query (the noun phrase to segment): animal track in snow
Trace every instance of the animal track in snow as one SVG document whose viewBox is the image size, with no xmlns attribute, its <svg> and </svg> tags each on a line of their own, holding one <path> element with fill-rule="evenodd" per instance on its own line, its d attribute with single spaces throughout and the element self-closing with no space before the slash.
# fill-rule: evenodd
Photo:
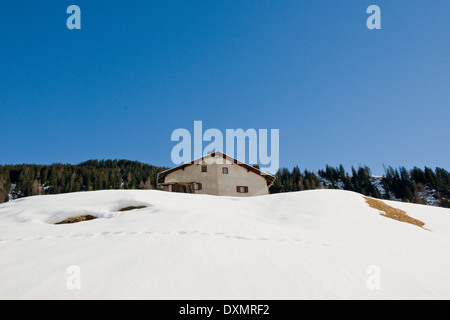
<svg viewBox="0 0 450 320">
<path fill-rule="evenodd" d="M 65 235 L 53 235 L 37 237 L 36 238 L 28 237 L 13 239 L 0 239 L 0 244 L 3 244 L 20 241 L 43 240 L 48 240 L 58 238 L 72 239 L 85 238 L 96 238 L 108 236 L 119 236 L 123 237 L 128 236 L 150 236 L 161 235 L 165 236 L 169 235 L 186 236 L 206 236 L 241 241 L 261 241 L 284 242 L 295 242 L 310 245 L 332 246 L 330 244 L 317 242 L 311 242 L 296 238 L 278 238 L 256 237 L 250 237 L 239 235 L 234 235 L 218 232 L 211 233 L 200 231 L 183 231 L 185 230 L 178 231 L 156 230 L 146 231 L 118 231 L 108 232 L 108 231 L 93 233 L 77 233 Z"/>
</svg>

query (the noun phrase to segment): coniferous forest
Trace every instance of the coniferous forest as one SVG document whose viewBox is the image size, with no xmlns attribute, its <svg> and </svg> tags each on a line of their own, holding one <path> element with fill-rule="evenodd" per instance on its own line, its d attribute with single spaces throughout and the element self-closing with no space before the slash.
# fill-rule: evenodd
<svg viewBox="0 0 450 320">
<path fill-rule="evenodd" d="M 373 176 L 368 166 L 362 166 L 356 169 L 352 167 L 351 172 L 347 172 L 342 165 L 337 167 L 326 166 L 325 170 L 314 172 L 306 170 L 301 171 L 297 165 L 291 170 L 282 167 L 276 174 L 276 180 L 270 189 L 271 193 L 299 191 L 324 188 L 354 191 L 371 197 L 439 206 L 450 208 L 450 173 L 442 168 L 431 169 L 426 167 L 422 169 L 416 167 L 410 170 L 403 167 L 396 169 L 388 167 L 382 177 Z M 73 192 L 112 189 L 155 189 L 157 174 L 167 168 L 150 165 L 135 161 L 123 160 L 91 160 L 75 165 L 68 164 L 34 165 L 25 164 L 19 165 L 0 165 L 0 203 L 13 199 L 36 195 L 56 194 Z"/>
<path fill-rule="evenodd" d="M 0 203 L 8 201 L 9 198 L 18 198 L 36 195 L 55 194 L 84 191 L 90 191 L 112 189 L 151 189 L 155 187 L 157 173 L 164 170 L 165 168 L 149 165 L 135 161 L 123 160 L 90 160 L 77 165 L 63 164 L 41 165 L 30 165 L 26 164 L 18 165 L 8 165 L 0 166 Z"/>
<path fill-rule="evenodd" d="M 450 173 L 444 169 L 440 168 L 433 169 L 425 167 L 424 170 L 416 167 L 410 170 L 403 167 L 396 169 L 391 167 L 385 168 L 385 174 L 381 177 L 372 176 L 370 168 L 363 166 L 356 169 L 352 167 L 351 173 L 346 172 L 343 166 L 341 164 L 337 169 L 327 165 L 325 170 L 319 170 L 316 174 L 307 170 L 301 171 L 298 167 L 294 167 L 292 171 L 285 168 L 278 171 L 276 175 L 276 179 L 270 190 L 273 193 L 308 190 L 320 188 L 338 189 L 358 192 L 364 195 L 376 198 L 439 206 L 450 208 Z"/>
</svg>

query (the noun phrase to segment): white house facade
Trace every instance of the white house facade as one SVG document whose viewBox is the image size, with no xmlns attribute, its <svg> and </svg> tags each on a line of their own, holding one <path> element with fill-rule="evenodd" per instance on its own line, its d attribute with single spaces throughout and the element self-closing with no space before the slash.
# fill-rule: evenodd
<svg viewBox="0 0 450 320">
<path fill-rule="evenodd" d="M 275 179 L 272 175 L 260 171 L 258 166 L 250 166 L 226 155 L 221 152 L 214 152 L 204 157 L 162 172 L 158 173 L 157 183 L 159 189 L 171 192 L 179 192 L 225 196 L 250 196 L 265 195 L 269 193 L 269 188 Z"/>
</svg>

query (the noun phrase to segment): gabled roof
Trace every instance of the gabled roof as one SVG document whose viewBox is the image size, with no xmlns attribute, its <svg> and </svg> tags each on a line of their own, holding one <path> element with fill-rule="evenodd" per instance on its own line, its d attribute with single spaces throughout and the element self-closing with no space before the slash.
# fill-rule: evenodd
<svg viewBox="0 0 450 320">
<path fill-rule="evenodd" d="M 239 161 L 219 151 L 214 152 L 200 158 L 193 160 L 192 161 L 178 166 L 158 173 L 157 183 L 163 183 L 165 176 L 170 173 L 184 168 L 190 165 L 204 163 L 203 161 L 205 158 L 214 157 L 218 156 L 228 160 L 233 163 L 247 169 L 248 172 L 252 172 L 261 176 L 265 178 L 268 186 L 270 187 L 275 179 L 275 177 L 256 168 L 255 167 Z"/>
</svg>

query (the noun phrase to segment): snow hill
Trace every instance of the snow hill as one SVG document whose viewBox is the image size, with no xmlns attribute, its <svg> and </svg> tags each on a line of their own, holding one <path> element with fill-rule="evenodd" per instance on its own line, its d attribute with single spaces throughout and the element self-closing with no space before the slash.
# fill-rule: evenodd
<svg viewBox="0 0 450 320">
<path fill-rule="evenodd" d="M 390 206 L 404 210 L 408 215 L 425 223 L 424 228 L 383 217 L 378 210 L 371 208 L 360 194 L 338 190 L 316 190 L 246 198 L 222 197 L 149 191 L 112 190 L 22 198 L 0 205 L 0 299 L 450 299 L 450 209 L 387 201 Z M 98 219 L 72 224 L 54 224 L 68 218 L 91 214 Z M 129 211 L 119 211 L 125 207 L 144 207 Z"/>
</svg>

